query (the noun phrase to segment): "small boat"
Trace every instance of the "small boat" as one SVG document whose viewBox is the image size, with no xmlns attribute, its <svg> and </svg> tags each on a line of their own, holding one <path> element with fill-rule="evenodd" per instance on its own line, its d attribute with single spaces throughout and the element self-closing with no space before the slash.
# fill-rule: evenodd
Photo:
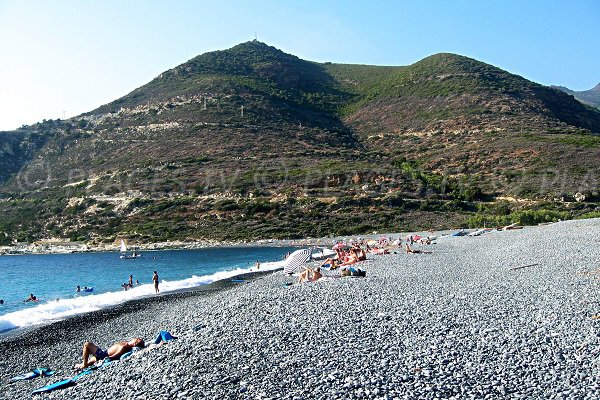
<svg viewBox="0 0 600 400">
<path fill-rule="evenodd" d="M 125 240 L 121 240 L 120 251 L 121 252 L 120 259 L 134 259 L 141 258 L 142 254 L 134 250 L 131 254 L 126 254 L 127 252 L 127 247 L 124 241 Z"/>
<path fill-rule="evenodd" d="M 502 229 L 503 231 L 510 230 L 514 230 L 523 229 L 523 226 L 518 225 L 517 223 L 514 223 L 503 227 Z"/>
<path fill-rule="evenodd" d="M 491 231 L 493 229 L 491 228 L 484 228 L 477 230 L 466 235 L 471 237 L 478 236 L 479 236 L 483 234 Z"/>
<path fill-rule="evenodd" d="M 320 250 L 321 251 L 313 252 L 311 256 L 313 260 L 326 259 L 324 258 L 332 257 L 336 255 L 336 252 L 330 249 L 326 248 L 316 248 Z"/>
</svg>

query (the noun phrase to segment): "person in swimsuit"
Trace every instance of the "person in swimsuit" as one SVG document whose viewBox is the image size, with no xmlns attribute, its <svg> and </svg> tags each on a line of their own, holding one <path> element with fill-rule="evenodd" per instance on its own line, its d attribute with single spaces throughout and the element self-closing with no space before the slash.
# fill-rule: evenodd
<svg viewBox="0 0 600 400">
<path fill-rule="evenodd" d="M 317 269 L 308 268 L 303 272 L 299 275 L 298 283 L 308 282 L 312 282 L 316 281 L 322 277 L 322 275 L 320 271 L 320 267 L 315 268 Z"/>
<path fill-rule="evenodd" d="M 142 338 L 134 338 L 128 341 L 120 341 L 115 343 L 105 351 L 91 342 L 85 342 L 83 346 L 82 358 L 83 362 L 74 366 L 75 369 L 79 370 L 84 369 L 98 361 L 108 358 L 112 360 L 118 359 L 124 354 L 132 350 L 133 347 L 145 347 L 145 344 Z"/>
<path fill-rule="evenodd" d="M 413 249 L 407 241 L 406 246 L 406 252 L 407 254 L 411 253 L 416 254 L 432 254 L 432 252 L 418 249 Z"/>
<path fill-rule="evenodd" d="M 153 280 L 155 291 L 155 293 L 159 293 L 159 277 L 157 273 L 157 271 L 154 271 L 153 277 L 152 281 Z"/>
</svg>

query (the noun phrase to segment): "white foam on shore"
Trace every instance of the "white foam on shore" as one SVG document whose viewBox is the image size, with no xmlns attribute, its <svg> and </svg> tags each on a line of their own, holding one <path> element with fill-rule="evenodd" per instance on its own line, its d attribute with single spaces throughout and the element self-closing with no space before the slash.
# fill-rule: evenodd
<svg viewBox="0 0 600 400">
<path fill-rule="evenodd" d="M 144 284 L 125 291 L 103 293 L 58 300 L 40 304 L 35 307 L 17 311 L 0 316 L 0 332 L 37 325 L 53 321 L 61 320 L 72 316 L 90 312 L 117 305 L 131 300 L 138 299 L 155 295 L 153 284 Z M 196 276 L 176 281 L 161 281 L 159 286 L 161 294 L 202 286 L 221 280 L 228 279 L 249 272 L 277 270 L 283 266 L 283 261 L 261 263 L 259 271 L 253 268 L 245 269 L 238 268 L 228 271 L 221 271 L 210 275 Z"/>
</svg>

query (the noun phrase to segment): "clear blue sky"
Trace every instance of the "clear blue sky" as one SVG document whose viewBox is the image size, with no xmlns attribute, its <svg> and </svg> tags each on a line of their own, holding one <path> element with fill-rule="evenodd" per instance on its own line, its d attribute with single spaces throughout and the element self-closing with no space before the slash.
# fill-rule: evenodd
<svg viewBox="0 0 600 400">
<path fill-rule="evenodd" d="M 10 129 L 43 120 L 74 116 L 116 99 L 147 82 L 162 72 L 204 52 L 228 48 L 238 43 L 254 39 L 255 31 L 259 40 L 308 60 L 383 65 L 406 65 L 437 52 L 451 52 L 465 55 L 490 63 L 539 83 L 563 85 L 575 90 L 588 90 L 600 82 L 600 0 L 526 0 L 352 1 L 291 1 L 257 0 L 253 1 L 51 0 L 0 0 L 0 129 Z"/>
</svg>

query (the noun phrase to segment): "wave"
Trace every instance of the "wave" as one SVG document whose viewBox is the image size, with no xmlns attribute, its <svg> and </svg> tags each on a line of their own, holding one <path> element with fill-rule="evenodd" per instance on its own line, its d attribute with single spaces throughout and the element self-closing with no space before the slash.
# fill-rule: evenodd
<svg viewBox="0 0 600 400">
<path fill-rule="evenodd" d="M 0 332 L 4 332 L 60 320 L 77 315 L 95 311 L 120 304 L 129 301 L 155 295 L 153 284 L 143 284 L 126 291 L 110 292 L 82 296 L 66 299 L 61 299 L 40 304 L 34 307 L 17 311 L 0 316 Z M 243 269 L 237 268 L 229 271 L 221 271 L 210 275 L 194 276 L 183 280 L 171 281 L 161 280 L 160 285 L 160 294 L 198 287 L 246 273 L 256 271 L 254 268 Z M 269 262 L 261 263 L 259 271 L 271 271 L 283 267 L 283 261 L 278 262 Z"/>
</svg>

